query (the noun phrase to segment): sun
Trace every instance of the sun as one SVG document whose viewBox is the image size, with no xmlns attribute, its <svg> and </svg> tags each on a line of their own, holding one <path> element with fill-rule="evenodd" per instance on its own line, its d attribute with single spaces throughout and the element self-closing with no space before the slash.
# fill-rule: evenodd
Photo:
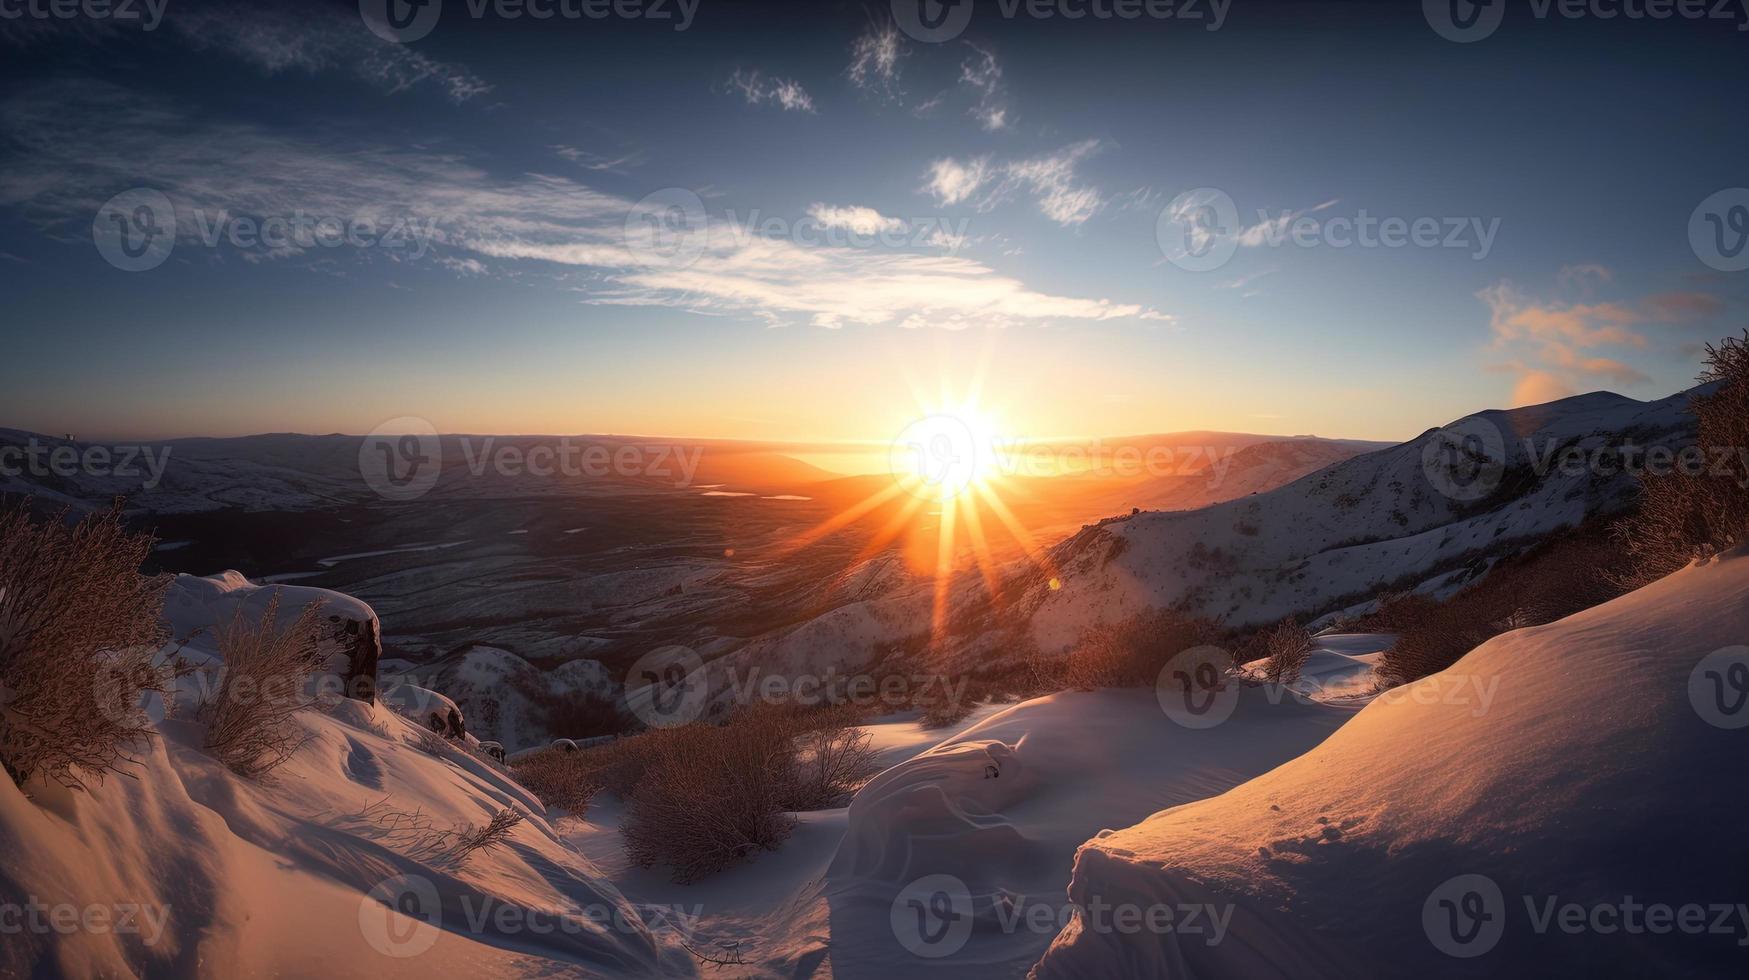
<svg viewBox="0 0 1749 980">
<path fill-rule="evenodd" d="M 995 422 L 972 406 L 959 406 L 951 410 L 928 412 L 909 424 L 889 446 L 889 466 L 894 479 L 907 493 L 939 501 L 946 501 L 970 495 L 989 486 L 1000 477 L 1000 447 Z"/>
<path fill-rule="evenodd" d="M 964 397 L 954 399 L 945 380 L 937 398 L 925 400 L 917 383 L 911 385 L 916 404 L 911 419 L 889 442 L 888 467 L 891 478 L 866 497 L 789 540 L 784 550 L 798 551 L 869 515 L 880 513 L 884 518 L 853 558 L 852 564 L 872 557 L 897 541 L 906 541 L 905 551 L 915 568 L 933 579 L 930 633 L 932 641 L 946 638 L 949 610 L 961 569 L 971 564 L 989 602 L 1001 604 L 1003 574 L 990 535 L 996 534 L 1017 544 L 1026 561 L 1056 583 L 1059 574 L 1050 557 L 1004 499 L 1028 494 L 1018 471 L 1011 471 L 1006 453 L 1018 452 L 1022 443 L 1004 438 L 1000 414 L 982 405 L 979 398 L 983 371 L 974 371 Z"/>
</svg>

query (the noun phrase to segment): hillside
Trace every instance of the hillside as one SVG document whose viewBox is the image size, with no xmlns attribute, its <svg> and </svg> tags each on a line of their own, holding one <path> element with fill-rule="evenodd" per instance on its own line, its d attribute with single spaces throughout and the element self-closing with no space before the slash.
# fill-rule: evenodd
<svg viewBox="0 0 1749 980">
<path fill-rule="evenodd" d="M 1491 976 L 1508 963 L 1517 974 L 1722 975 L 1740 968 L 1749 927 L 1740 892 L 1749 849 L 1740 824 L 1749 793 L 1737 778 L 1743 755 L 1742 718 L 1716 703 L 1746 649 L 1727 646 L 1749 635 L 1749 555 L 1740 550 L 1564 620 L 1499 636 L 1446 670 L 1371 704 L 1313 751 L 1219 796 L 1158 813 L 1138 825 L 1091 839 L 1077 857 L 1070 895 L 1078 902 L 1202 902 L 1233 908 L 1232 934 L 1218 946 L 1171 934 L 1129 935 L 1065 929 L 1034 973 L 1038 980 L 1136 975 L 1215 977 Z M 1648 908 L 1684 909 L 1688 925 L 1646 929 Z"/>
<path fill-rule="evenodd" d="M 1624 444 L 1677 446 L 1692 429 L 1685 393 L 1655 402 L 1640 402 L 1605 392 L 1532 407 L 1479 413 L 1398 446 L 1353 457 L 1274 490 L 1187 513 L 1146 513 L 1104 521 L 1052 550 L 1049 565 L 1061 588 L 1053 588 L 1037 573 L 1013 604 L 1026 613 L 1029 637 L 1045 650 L 1062 650 L 1094 624 L 1114 622 L 1148 607 L 1181 606 L 1240 628 L 1364 604 L 1385 590 L 1449 591 L 1485 571 L 1492 562 L 1555 530 L 1625 505 L 1635 482 L 1617 463 L 1612 472 L 1561 465 L 1569 448 L 1610 458 Z M 1497 467 L 1470 481 L 1443 451 L 1448 440 L 1479 436 L 1492 444 Z"/>
</svg>

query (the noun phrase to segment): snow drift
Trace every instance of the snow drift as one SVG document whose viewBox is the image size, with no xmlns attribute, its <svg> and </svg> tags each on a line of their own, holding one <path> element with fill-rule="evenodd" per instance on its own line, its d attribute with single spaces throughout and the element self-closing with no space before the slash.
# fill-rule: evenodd
<svg viewBox="0 0 1749 980">
<path fill-rule="evenodd" d="M 850 806 L 845 834 L 826 876 L 835 977 L 885 977 L 934 970 L 952 977 L 1019 976 L 1039 957 L 1055 933 L 1075 848 L 1095 831 L 1128 823 L 1160 809 L 1218 793 L 1308 750 L 1354 714 L 1349 710 L 1291 699 L 1278 703 L 1259 688 L 1245 688 L 1226 722 L 1208 730 L 1183 727 L 1164 714 L 1154 692 L 1136 689 L 1062 693 L 1014 705 L 880 775 L 859 791 Z M 921 942 L 916 930 L 892 918 L 910 891 L 944 879 L 964 896 L 970 931 L 949 945 Z"/>
<path fill-rule="evenodd" d="M 1137 825 L 1090 840 L 1077 855 L 1070 895 L 1076 903 L 1204 903 L 1231 910 L 1231 930 L 1222 943 L 1172 933 L 1096 931 L 1070 923 L 1035 969 L 1035 977 L 1408 977 L 1554 974 L 1659 975 L 1740 971 L 1749 937 L 1743 869 L 1749 866 L 1749 838 L 1742 829 L 1749 793 L 1742 779 L 1746 732 L 1725 727 L 1749 719 L 1742 700 L 1749 649 L 1729 647 L 1749 637 L 1749 557 L 1739 551 L 1557 623 L 1505 634 L 1479 647 L 1446 671 L 1378 699 L 1313 751 L 1220 796 L 1159 813 Z"/>
</svg>

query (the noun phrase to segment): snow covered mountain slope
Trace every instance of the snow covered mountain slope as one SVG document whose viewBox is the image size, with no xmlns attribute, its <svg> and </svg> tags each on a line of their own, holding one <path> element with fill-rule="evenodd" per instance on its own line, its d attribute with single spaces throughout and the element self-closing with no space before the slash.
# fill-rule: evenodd
<svg viewBox="0 0 1749 980">
<path fill-rule="evenodd" d="M 545 672 L 515 654 L 498 648 L 476 645 L 416 672 L 430 686 L 455 700 L 461 706 L 470 733 L 481 739 L 498 741 L 511 751 L 547 743 L 555 737 L 583 737 L 604 732 L 557 730 L 549 714 L 551 708 L 591 697 L 610 704 L 619 694 L 620 682 L 598 661 L 583 659 L 569 661 Z"/>
<path fill-rule="evenodd" d="M 1199 936 L 1065 929 L 1036 969 L 1035 977 L 1402 977 L 1524 975 L 1724 975 L 1742 970 L 1749 930 L 1743 871 L 1749 859 L 1742 821 L 1749 795 L 1741 776 L 1749 732 L 1749 648 L 1736 645 L 1749 638 L 1749 555 L 1741 549 L 1564 620 L 1501 635 L 1446 670 L 1375 701 L 1313 751 L 1222 795 L 1158 813 L 1136 826 L 1090 840 L 1078 853 L 1070 897 L 1078 903 L 1204 903 L 1231 910 L 1230 935 L 1216 945 Z"/>
<path fill-rule="evenodd" d="M 7 777 L 0 780 L 0 901 L 20 915 L 0 945 L 0 976 L 138 976 L 171 977 L 358 976 L 428 978 L 435 975 L 512 976 L 641 976 L 691 974 L 695 967 L 651 910 L 635 908 L 554 830 L 537 800 L 491 764 L 451 744 L 437 751 L 427 734 L 382 705 L 342 699 L 325 711 L 304 711 L 298 720 L 310 740 L 266 783 L 238 779 L 203 750 L 197 722 L 168 719 L 140 765 L 82 793 L 34 780 L 28 797 Z M 502 845 L 463 857 L 445 832 L 483 824 L 505 808 L 526 814 Z M 72 913 L 85 928 L 63 928 Z"/>
<path fill-rule="evenodd" d="M 1396 447 L 1348 459 L 1277 489 L 1187 513 L 1147 513 L 1101 522 L 1053 549 L 1051 574 L 1037 573 L 1014 606 L 1030 612 L 1029 635 L 1045 652 L 1063 650 L 1094 624 L 1117 621 L 1149 607 L 1183 606 L 1236 627 L 1268 623 L 1290 615 L 1320 614 L 1365 601 L 1390 588 L 1448 588 L 1486 569 L 1492 560 L 1559 528 L 1623 505 L 1634 484 L 1614 455 L 1624 447 L 1679 446 L 1692 430 L 1686 393 L 1647 404 L 1609 393 L 1593 393 L 1535 407 L 1479 413 Z M 1469 447 L 1467 457 L 1446 451 L 1453 445 Z M 1604 464 L 1592 467 L 1591 452 Z"/>
</svg>

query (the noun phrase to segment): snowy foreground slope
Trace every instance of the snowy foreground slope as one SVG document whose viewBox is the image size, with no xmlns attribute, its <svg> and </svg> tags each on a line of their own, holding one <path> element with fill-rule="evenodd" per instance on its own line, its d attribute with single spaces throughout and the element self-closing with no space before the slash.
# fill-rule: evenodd
<svg viewBox="0 0 1749 980">
<path fill-rule="evenodd" d="M 1230 911 L 1230 929 L 1218 944 L 1204 936 L 1066 928 L 1033 973 L 1037 978 L 1455 976 L 1740 974 L 1749 957 L 1749 836 L 1742 831 L 1749 790 L 1742 777 L 1749 750 L 1745 697 L 1748 648 L 1728 646 L 1749 639 L 1749 557 L 1739 551 L 1557 623 L 1505 634 L 1481 646 L 1446 671 L 1374 702 L 1313 751 L 1222 795 L 1159 813 L 1137 825 L 1090 841 L 1077 855 L 1070 895 L 1077 903 L 1197 903 Z"/>
<path fill-rule="evenodd" d="M 1032 611 L 1028 629 L 1044 651 L 1063 650 L 1094 624 L 1118 621 L 1147 607 L 1184 605 L 1236 627 L 1268 623 L 1290 615 L 1322 614 L 1367 602 L 1386 589 L 1453 590 L 1503 555 L 1558 529 L 1620 506 L 1635 484 L 1613 455 L 1624 446 L 1680 445 L 1691 431 L 1687 392 L 1651 403 L 1600 392 L 1533 407 L 1478 413 L 1398 446 L 1351 458 L 1276 489 L 1190 512 L 1144 513 L 1090 527 L 1053 551 L 1057 590 L 1040 573 L 1017 605 Z M 1471 474 L 1442 449 L 1469 444 L 1498 465 Z M 1591 467 L 1594 452 L 1605 464 Z"/>
<path fill-rule="evenodd" d="M 191 722 L 161 722 L 162 737 L 131 777 L 112 777 L 86 794 L 33 785 L 30 799 L 6 779 L 0 787 L 0 890 L 10 901 L 81 910 L 100 909 L 117 927 L 103 930 L 26 930 L 0 945 L 0 975 L 233 977 L 252 976 L 473 976 L 539 974 L 567 964 L 594 974 L 641 975 L 690 971 L 691 959 L 671 946 L 582 856 L 563 844 L 532 795 L 482 761 L 455 751 L 438 758 L 414 747 L 417 729 L 386 709 L 346 700 L 329 713 L 306 713 L 303 723 L 313 738 L 267 785 L 240 781 L 199 748 L 199 733 Z M 393 828 L 397 819 L 369 807 L 383 802 L 440 829 L 485 821 L 497 810 L 514 807 L 528 814 L 504 846 L 457 861 L 445 849 Z M 126 915 L 138 929 L 121 928 Z"/>
</svg>

